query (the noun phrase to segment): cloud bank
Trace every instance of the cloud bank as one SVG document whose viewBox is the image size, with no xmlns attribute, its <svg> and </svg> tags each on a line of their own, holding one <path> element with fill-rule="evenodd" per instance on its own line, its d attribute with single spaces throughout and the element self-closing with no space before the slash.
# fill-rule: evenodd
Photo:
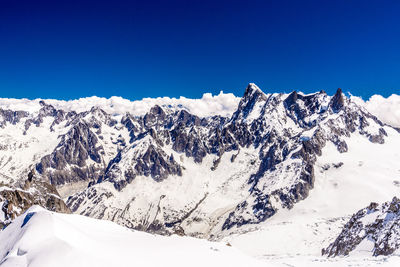
<svg viewBox="0 0 400 267">
<path fill-rule="evenodd" d="M 116 115 L 124 114 L 128 112 L 134 115 L 144 115 L 155 105 L 181 109 L 185 109 L 189 112 L 198 116 L 203 117 L 218 115 L 230 117 L 237 108 L 240 98 L 230 93 L 223 93 L 221 90 L 220 94 L 214 96 L 210 93 L 206 93 L 199 99 L 190 99 L 185 97 L 175 98 L 166 97 L 150 98 L 145 98 L 141 100 L 133 101 L 128 100 L 121 97 L 114 96 L 110 98 L 96 97 L 96 96 L 67 101 L 50 99 L 37 99 L 33 100 L 25 99 L 16 99 L 0 98 L 0 107 L 4 109 L 18 110 L 22 110 L 34 113 L 39 111 L 42 106 L 38 103 L 42 100 L 48 104 L 52 104 L 55 108 L 67 111 L 72 111 L 81 112 L 89 110 L 93 107 L 98 107 L 111 114 Z"/>
<path fill-rule="evenodd" d="M 393 94 L 387 98 L 380 95 L 373 95 L 369 100 L 365 101 L 359 97 L 351 96 L 351 100 L 358 104 L 363 106 L 369 112 L 377 117 L 383 122 L 396 127 L 400 128 L 400 95 Z"/>
<path fill-rule="evenodd" d="M 58 109 L 62 109 L 66 111 L 72 111 L 81 112 L 89 110 L 93 107 L 98 107 L 111 114 L 116 115 L 124 114 L 128 112 L 134 115 L 143 115 L 147 112 L 155 105 L 174 108 L 183 109 L 198 116 L 203 117 L 218 115 L 230 117 L 237 108 L 240 98 L 230 93 L 224 93 L 221 91 L 217 96 L 210 93 L 206 93 L 199 99 L 192 99 L 184 97 L 176 98 L 165 97 L 151 98 L 145 98 L 141 100 L 133 101 L 120 97 L 114 96 L 110 98 L 96 97 L 96 96 L 67 101 L 50 99 L 37 99 L 33 100 L 25 99 L 14 99 L 0 98 L 0 108 L 15 110 L 22 110 L 34 113 L 39 111 L 41 107 L 39 103 L 42 100 Z M 352 101 L 362 106 L 372 114 L 376 116 L 385 123 L 400 128 L 400 95 L 394 94 L 386 98 L 380 95 L 373 95 L 369 100 L 365 101 L 361 97 L 351 96 Z"/>
</svg>

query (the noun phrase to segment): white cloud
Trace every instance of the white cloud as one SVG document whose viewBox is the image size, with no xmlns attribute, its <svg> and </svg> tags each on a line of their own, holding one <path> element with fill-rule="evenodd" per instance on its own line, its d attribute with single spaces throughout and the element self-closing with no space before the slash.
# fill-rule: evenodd
<svg viewBox="0 0 400 267">
<path fill-rule="evenodd" d="M 108 113 L 117 115 L 129 112 L 134 115 L 143 115 L 151 109 L 154 105 L 167 106 L 188 110 L 191 113 L 203 117 L 216 115 L 220 115 L 230 117 L 237 107 L 240 99 L 231 93 L 224 93 L 221 91 L 217 96 L 210 93 L 206 93 L 199 99 L 192 99 L 184 97 L 176 98 L 165 97 L 151 98 L 145 98 L 141 100 L 133 101 L 120 97 L 114 96 L 110 98 L 96 97 L 96 96 L 67 101 L 50 99 L 43 99 L 46 103 L 50 104 L 59 109 L 80 112 L 90 110 L 93 106 L 102 108 Z M 365 101 L 361 97 L 351 96 L 352 101 L 362 106 L 385 123 L 392 125 L 396 127 L 400 127 L 400 95 L 394 94 L 386 98 L 380 95 L 373 95 L 369 100 Z M 32 112 L 37 112 L 40 108 L 40 99 L 31 100 L 27 99 L 14 99 L 0 98 L 0 108 L 15 110 L 22 110 Z"/>
<path fill-rule="evenodd" d="M 365 101 L 359 97 L 351 96 L 351 100 L 356 103 L 363 106 L 372 114 L 379 118 L 383 122 L 396 127 L 400 127 L 400 95 L 393 94 L 387 98 L 380 95 L 373 95 L 369 100 Z"/>
<path fill-rule="evenodd" d="M 114 96 L 110 98 L 96 97 L 96 96 L 67 101 L 50 99 L 42 99 L 47 103 L 52 105 L 56 108 L 71 111 L 81 112 L 89 110 L 93 107 L 99 107 L 108 113 L 113 114 L 122 114 L 129 112 L 134 115 L 143 115 L 151 109 L 154 105 L 169 106 L 188 110 L 191 113 L 203 117 L 216 115 L 231 116 L 238 106 L 240 99 L 231 93 L 223 93 L 221 90 L 220 94 L 214 96 L 210 93 L 204 93 L 201 99 L 190 99 L 185 97 L 175 98 L 166 97 L 150 98 L 145 98 L 141 100 L 133 101 L 128 100 L 121 97 Z M 31 100 L 27 99 L 14 99 L 0 98 L 0 107 L 4 109 L 21 110 L 32 112 L 37 112 L 40 108 L 40 99 Z"/>
</svg>

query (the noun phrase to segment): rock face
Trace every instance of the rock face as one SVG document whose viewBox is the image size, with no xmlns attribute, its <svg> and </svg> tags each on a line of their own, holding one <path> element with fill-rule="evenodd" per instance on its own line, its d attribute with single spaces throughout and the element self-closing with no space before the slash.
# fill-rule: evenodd
<svg viewBox="0 0 400 267">
<path fill-rule="evenodd" d="M 390 201 L 380 205 L 376 203 L 372 203 L 367 207 L 354 214 L 344 227 L 342 231 L 335 241 L 326 248 L 322 250 L 322 254 L 329 257 L 342 256 L 346 256 L 352 253 L 364 253 L 375 256 L 386 255 L 390 255 L 400 248 L 400 200 L 395 197 Z"/>
<path fill-rule="evenodd" d="M 99 178 L 101 168 L 97 167 L 102 163 L 102 159 L 99 153 L 103 148 L 98 145 L 98 139 L 97 137 L 86 123 L 79 122 L 71 128 L 71 129 L 66 135 L 62 136 L 61 141 L 52 153 L 42 158 L 39 164 L 37 164 L 36 169 L 39 173 L 47 177 L 53 185 L 61 185 L 66 183 L 70 183 L 81 180 L 87 180 Z M 68 165 L 69 167 L 67 172 L 66 170 Z"/>
<path fill-rule="evenodd" d="M 6 110 L 0 109 L 0 118 L 2 118 L 2 120 L 0 120 L 0 128 L 4 128 L 7 123 L 13 124 L 14 125 L 18 123 L 22 118 L 27 117 L 29 113 L 24 111 L 18 111 Z"/>
<path fill-rule="evenodd" d="M 58 110 L 43 101 L 40 111 L 35 114 L 6 111 L 0 124 L 6 129 L 14 124 L 24 124 L 24 134 L 28 137 L 34 132 L 39 130 L 48 134 L 47 148 L 35 152 L 28 167 L 20 163 L 21 168 L 35 167 L 40 178 L 48 181 L 64 192 L 62 197 L 68 197 L 67 205 L 74 212 L 97 218 L 111 220 L 129 227 L 163 234 L 178 233 L 211 238 L 216 235 L 235 231 L 244 225 L 261 223 L 271 217 L 281 208 L 290 209 L 298 202 L 306 198 L 314 185 L 314 164 L 326 145 L 332 145 L 341 153 L 345 153 L 351 148 L 348 142 L 353 136 L 367 139 L 372 143 L 383 144 L 392 129 L 345 97 L 340 89 L 331 97 L 323 91 L 308 95 L 295 92 L 288 94 L 266 94 L 253 84 L 249 84 L 235 112 L 229 118 L 218 116 L 201 118 L 183 109 L 172 109 L 166 106 L 154 106 L 144 116 L 134 116 L 130 113 L 111 115 L 98 108 L 81 113 Z M 17 147 L 5 147 L 4 151 L 18 151 Z M 8 166 L 8 158 L 3 156 L 4 166 Z M 9 169 L 7 175 L 13 174 L 13 170 Z"/>
<path fill-rule="evenodd" d="M 120 152 L 118 156 L 110 162 L 105 172 L 104 180 L 107 180 L 113 183 L 115 188 L 120 191 L 129 183 L 131 183 L 136 176 L 140 176 L 152 177 L 155 181 L 159 182 L 165 179 L 170 175 L 175 175 L 182 176 L 182 167 L 177 163 L 172 155 L 168 156 L 162 149 L 160 145 L 153 141 L 153 137 L 145 135 L 151 135 L 151 133 L 146 134 L 138 140 L 134 141 L 130 147 Z M 102 180 L 98 180 L 99 184 Z"/>
<path fill-rule="evenodd" d="M 23 213 L 29 208 L 34 205 L 39 205 L 49 210 L 64 213 L 70 213 L 70 209 L 66 206 L 65 202 L 61 199 L 55 187 L 49 183 L 37 180 L 31 172 L 28 178 L 21 186 L 12 186 L 0 183 L 0 227 L 2 228 L 8 225 L 15 218 Z"/>
</svg>

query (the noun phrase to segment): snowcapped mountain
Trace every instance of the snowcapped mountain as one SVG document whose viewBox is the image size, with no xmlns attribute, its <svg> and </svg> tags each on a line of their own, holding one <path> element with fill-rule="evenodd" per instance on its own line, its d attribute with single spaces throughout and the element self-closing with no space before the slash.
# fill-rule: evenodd
<svg viewBox="0 0 400 267">
<path fill-rule="evenodd" d="M 36 180 L 54 184 L 72 212 L 98 219 L 109 220 L 130 228 L 168 235 L 177 234 L 229 242 L 255 256 L 264 258 L 268 255 L 296 254 L 300 246 L 304 255 L 321 255 L 321 249 L 329 246 L 353 213 L 371 202 L 384 202 L 399 194 L 400 130 L 383 122 L 368 111 L 358 99 L 346 97 L 339 88 L 333 97 L 322 91 L 308 95 L 297 92 L 286 94 L 266 94 L 253 84 L 249 84 L 241 100 L 221 93 L 218 97 L 204 96 L 201 101 L 181 100 L 148 102 L 156 105 L 131 104 L 120 99 L 98 100 L 101 104 L 91 107 L 86 100 L 83 109 L 76 101 L 70 105 L 54 100 L 28 101 L 30 108 L 19 110 L 15 107 L 27 106 L 27 101 L 2 100 L 0 110 L 0 178 L 9 184 L 20 184 L 32 168 L 36 170 Z"/>
<path fill-rule="evenodd" d="M 142 232 L 132 231 L 110 222 L 96 220 L 78 215 L 62 214 L 50 212 L 34 205 L 22 215 L 13 221 L 5 230 L 0 232 L 0 265 L 5 267 L 14 266 L 30 266 L 34 267 L 59 266 L 155 266 L 220 266 L 224 265 L 235 266 L 263 266 L 265 265 L 222 243 L 211 242 L 192 238 L 175 236 L 169 237 L 156 236 Z"/>
<path fill-rule="evenodd" d="M 323 91 L 309 96 L 294 92 L 290 94 L 264 94 L 255 84 L 250 84 L 231 118 L 214 117 L 200 118 L 184 111 L 168 112 L 157 106 L 144 116 L 128 121 L 128 125 L 133 125 L 130 131 L 130 142 L 107 167 L 102 178 L 85 190 L 70 197 L 67 202 L 73 211 L 93 217 L 108 219 L 133 228 L 163 233 L 183 232 L 188 235 L 211 238 L 239 231 L 241 226 L 263 222 L 283 208 L 290 208 L 307 197 L 315 182 L 315 164 L 325 146 L 334 146 L 339 153 L 346 153 L 349 149 L 347 139 L 362 138 L 373 144 L 383 144 L 387 138 L 399 139 L 400 135 L 394 128 L 386 125 L 344 96 L 340 89 L 332 98 Z"/>
</svg>

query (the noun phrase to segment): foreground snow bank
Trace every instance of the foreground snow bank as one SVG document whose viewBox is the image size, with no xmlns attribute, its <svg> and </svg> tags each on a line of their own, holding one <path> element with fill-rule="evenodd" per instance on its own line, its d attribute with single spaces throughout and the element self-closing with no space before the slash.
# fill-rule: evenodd
<svg viewBox="0 0 400 267">
<path fill-rule="evenodd" d="M 263 266 L 258 261 L 243 255 L 234 249 L 222 243 L 216 243 L 185 237 L 172 236 L 168 237 L 158 236 L 136 231 L 132 231 L 111 222 L 93 219 L 78 215 L 70 215 L 51 212 L 37 206 L 33 206 L 0 233 L 0 266 L 4 267 L 13 266 L 28 266 L 33 267 L 60 266 L 176 266 Z"/>
</svg>

